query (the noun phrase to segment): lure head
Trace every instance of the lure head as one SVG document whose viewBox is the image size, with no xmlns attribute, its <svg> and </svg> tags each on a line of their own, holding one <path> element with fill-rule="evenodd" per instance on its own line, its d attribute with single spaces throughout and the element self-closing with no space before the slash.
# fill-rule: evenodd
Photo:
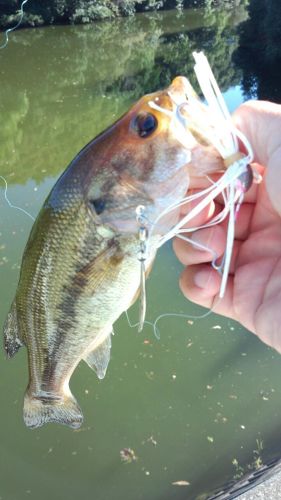
<svg viewBox="0 0 281 500">
<path fill-rule="evenodd" d="M 240 189 L 241 193 L 245 193 L 249 190 L 252 185 L 254 178 L 253 171 L 250 165 L 246 165 L 244 173 L 241 174 L 236 181 L 237 185 L 236 184 L 237 189 Z"/>
</svg>

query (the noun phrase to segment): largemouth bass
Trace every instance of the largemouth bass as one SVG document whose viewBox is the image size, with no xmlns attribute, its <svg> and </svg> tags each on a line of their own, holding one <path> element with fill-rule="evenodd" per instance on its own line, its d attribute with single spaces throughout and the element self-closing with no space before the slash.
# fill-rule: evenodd
<svg viewBox="0 0 281 500">
<path fill-rule="evenodd" d="M 37 427 L 49 422 L 58 422 L 78 429 L 83 419 L 81 410 L 69 389 L 69 380 L 78 363 L 83 360 L 96 371 L 98 378 L 104 378 L 110 357 L 112 325 L 118 318 L 136 300 L 140 285 L 140 224 L 135 210 L 143 206 L 146 220 L 154 222 L 166 208 L 183 197 L 187 190 L 190 175 L 201 175 L 225 168 L 221 157 L 200 132 L 200 126 L 192 120 L 192 111 L 189 116 L 187 93 L 191 89 L 187 78 L 177 77 L 167 89 L 145 96 L 114 124 L 87 145 L 74 159 L 56 183 L 44 204 L 33 226 L 23 256 L 18 288 L 5 325 L 5 349 L 8 357 L 13 357 L 21 346 L 26 346 L 28 354 L 29 382 L 24 401 L 24 421 L 28 427 Z M 161 237 L 177 220 L 179 212 L 175 210 L 158 223 L 149 237 L 149 250 L 142 264 L 146 273 L 150 270 Z M 184 119 L 179 110 L 184 103 Z"/>
</svg>

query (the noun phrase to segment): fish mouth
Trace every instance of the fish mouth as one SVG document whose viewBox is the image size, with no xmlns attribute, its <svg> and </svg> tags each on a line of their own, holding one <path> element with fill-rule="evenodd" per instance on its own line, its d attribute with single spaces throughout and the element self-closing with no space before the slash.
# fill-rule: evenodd
<svg viewBox="0 0 281 500">
<path fill-rule="evenodd" d="M 186 77 L 178 76 L 173 80 L 171 84 L 163 94 L 159 93 L 148 102 L 149 107 L 166 116 L 170 119 L 170 128 L 176 140 L 183 146 L 185 150 L 190 151 L 197 143 L 191 132 L 191 127 L 190 114 L 188 112 L 191 101 L 198 103 L 199 99 L 196 93 Z M 189 162 L 191 158 L 191 153 L 190 157 L 185 161 Z"/>
<path fill-rule="evenodd" d="M 186 77 L 181 76 L 177 76 L 172 82 L 168 88 L 163 92 L 159 92 L 153 95 L 153 97 L 148 103 L 149 106 L 159 111 L 168 116 L 172 117 L 176 113 L 177 109 L 187 103 L 191 96 L 195 98 L 196 94 L 191 85 Z"/>
<path fill-rule="evenodd" d="M 197 97 L 195 92 L 189 81 L 186 77 L 182 76 L 177 76 L 172 82 L 168 89 L 168 94 L 171 98 L 172 102 L 178 106 L 187 103 L 191 96 L 193 97 Z"/>
</svg>

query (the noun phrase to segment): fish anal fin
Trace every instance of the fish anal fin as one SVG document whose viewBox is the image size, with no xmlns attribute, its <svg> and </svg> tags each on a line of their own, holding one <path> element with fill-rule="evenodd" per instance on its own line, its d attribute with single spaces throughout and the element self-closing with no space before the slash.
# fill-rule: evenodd
<svg viewBox="0 0 281 500">
<path fill-rule="evenodd" d="M 89 367 L 95 371 L 99 379 L 103 379 L 105 376 L 110 359 L 111 339 L 111 334 L 109 334 L 101 344 L 97 346 L 94 350 L 88 353 L 83 359 L 87 363 Z"/>
<path fill-rule="evenodd" d="M 17 316 L 16 301 L 14 301 L 9 312 L 6 320 L 4 326 L 4 347 L 6 354 L 8 358 L 12 358 L 17 352 L 24 344 L 20 337 L 19 330 L 18 321 Z"/>
<path fill-rule="evenodd" d="M 83 416 L 80 408 L 72 394 L 70 392 L 66 395 L 41 395 L 43 394 L 37 395 L 31 394 L 28 390 L 25 395 L 23 413 L 24 421 L 27 427 L 36 428 L 50 422 L 60 423 L 68 426 L 74 429 L 78 429 L 83 424 Z"/>
</svg>

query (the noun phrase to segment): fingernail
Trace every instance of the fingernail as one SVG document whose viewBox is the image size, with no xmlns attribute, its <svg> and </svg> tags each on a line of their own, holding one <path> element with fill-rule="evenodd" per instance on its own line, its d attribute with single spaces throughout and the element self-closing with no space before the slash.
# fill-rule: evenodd
<svg viewBox="0 0 281 500">
<path fill-rule="evenodd" d="M 209 246 L 207 246 L 201 241 L 200 240 L 200 234 L 199 236 L 196 232 L 192 234 L 190 239 L 193 243 L 195 249 L 204 252 L 210 252 L 210 250 Z M 211 235 L 209 235 L 208 242 L 209 243 L 210 238 L 211 240 Z"/>
<path fill-rule="evenodd" d="M 205 245 L 204 247 L 201 242 L 199 237 L 198 239 L 198 235 L 196 232 L 191 235 L 190 239 L 193 243 L 194 244 L 194 248 L 196 248 L 196 250 L 206 251 Z"/>
<path fill-rule="evenodd" d="M 205 289 L 208 283 L 210 275 L 210 271 L 202 270 L 200 271 L 198 271 L 194 276 L 194 284 L 198 287 L 204 289 Z"/>
</svg>

